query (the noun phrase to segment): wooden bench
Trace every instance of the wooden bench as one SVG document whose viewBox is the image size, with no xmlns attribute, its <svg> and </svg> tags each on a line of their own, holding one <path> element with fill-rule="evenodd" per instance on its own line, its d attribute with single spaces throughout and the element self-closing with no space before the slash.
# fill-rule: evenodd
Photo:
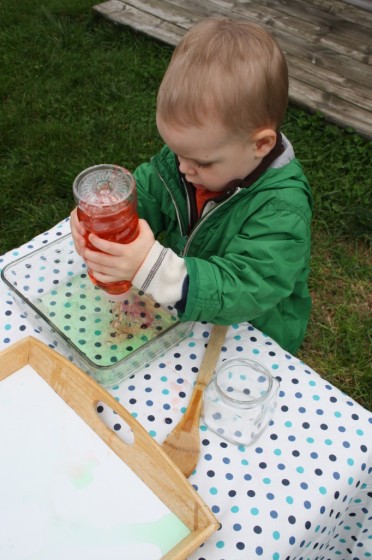
<svg viewBox="0 0 372 560">
<path fill-rule="evenodd" d="M 295 0 L 255 0 L 110 0 L 94 6 L 94 11 L 116 23 L 125 25 L 171 45 L 176 45 L 187 29 L 202 18 L 212 15 L 226 15 L 256 22 L 267 28 L 276 38 L 286 54 L 290 78 L 290 101 L 311 111 L 320 111 L 329 120 L 343 127 L 350 127 L 367 138 L 372 138 L 372 74 L 371 70 L 372 54 L 372 3 L 368 0 Z"/>
</svg>

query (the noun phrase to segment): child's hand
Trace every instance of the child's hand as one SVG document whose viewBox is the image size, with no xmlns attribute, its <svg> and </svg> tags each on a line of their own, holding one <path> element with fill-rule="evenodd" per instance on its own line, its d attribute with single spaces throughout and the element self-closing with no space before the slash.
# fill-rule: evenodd
<svg viewBox="0 0 372 560">
<path fill-rule="evenodd" d="M 76 251 L 82 257 L 86 244 L 84 236 L 85 232 L 85 228 L 80 222 L 77 215 L 77 209 L 75 208 L 70 215 L 70 223 L 72 238 L 73 239 Z"/>
<path fill-rule="evenodd" d="M 120 244 L 103 239 L 94 234 L 90 234 L 89 240 L 100 252 L 84 248 L 81 256 L 83 257 L 90 271 L 98 281 L 106 283 L 126 280 L 131 281 L 142 264 L 150 250 L 155 242 L 155 239 L 151 229 L 145 220 L 139 219 L 139 235 L 133 242 L 126 244 Z M 76 238 L 79 239 L 78 233 L 75 229 Z"/>
</svg>

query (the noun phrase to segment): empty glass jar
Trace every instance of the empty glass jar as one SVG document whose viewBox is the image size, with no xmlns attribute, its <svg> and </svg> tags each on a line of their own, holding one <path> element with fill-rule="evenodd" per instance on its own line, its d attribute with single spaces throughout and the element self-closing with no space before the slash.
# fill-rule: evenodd
<svg viewBox="0 0 372 560">
<path fill-rule="evenodd" d="M 279 382 L 264 365 L 253 360 L 239 357 L 224 361 L 205 390 L 203 409 L 204 423 L 213 431 L 229 442 L 240 445 L 249 445 L 256 441 L 268 424 L 273 415 L 276 405 L 276 398 L 279 388 Z"/>
</svg>

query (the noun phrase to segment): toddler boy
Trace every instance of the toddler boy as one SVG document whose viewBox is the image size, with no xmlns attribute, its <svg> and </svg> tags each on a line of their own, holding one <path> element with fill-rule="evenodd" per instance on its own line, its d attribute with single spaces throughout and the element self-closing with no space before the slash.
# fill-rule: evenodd
<svg viewBox="0 0 372 560">
<path fill-rule="evenodd" d="M 225 18 L 209 18 L 190 28 L 176 48 L 159 90 L 156 115 L 158 130 L 166 145 L 151 161 L 140 165 L 134 173 L 137 185 L 140 234 L 135 241 L 127 245 L 114 244 L 91 234 L 90 241 L 101 252 L 88 250 L 83 239 L 84 231 L 74 210 L 71 216 L 71 228 L 76 247 L 97 279 L 102 282 L 128 280 L 162 304 L 175 306 L 181 319 L 226 324 L 248 321 L 273 338 L 285 349 L 294 353 L 303 340 L 311 307 L 308 285 L 312 196 L 309 185 L 289 142 L 280 132 L 288 101 L 288 73 L 284 55 L 270 34 L 257 25 L 244 21 Z M 162 242 L 156 240 L 160 233 Z"/>
</svg>

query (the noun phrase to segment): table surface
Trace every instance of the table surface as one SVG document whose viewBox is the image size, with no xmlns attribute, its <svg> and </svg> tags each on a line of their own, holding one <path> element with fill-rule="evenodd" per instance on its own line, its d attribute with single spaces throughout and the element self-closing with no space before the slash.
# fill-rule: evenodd
<svg viewBox="0 0 372 560">
<path fill-rule="evenodd" d="M 371 456 L 372 414 L 321 377 L 317 373 L 248 323 L 229 327 L 219 362 L 234 356 L 249 357 L 263 362 L 281 383 L 276 411 L 269 426 L 254 445 L 245 447 L 227 443 L 200 422 L 201 452 L 199 464 L 189 480 L 221 522 L 221 527 L 189 560 L 308 560 L 347 559 L 360 560 L 372 557 L 372 465 Z M 211 329 L 210 324 L 196 323 L 190 336 L 124 382 L 108 390 L 141 423 L 155 440 L 161 443 L 177 423 L 186 408 Z M 45 332 L 35 331 L 16 304 L 4 283 L 0 281 L 0 350 L 30 334 L 51 345 Z M 67 219 L 24 245 L 0 257 L 0 267 L 70 232 Z M 103 418 L 125 441 L 127 436 L 125 427 L 116 414 L 102 403 L 98 409 Z"/>
</svg>

